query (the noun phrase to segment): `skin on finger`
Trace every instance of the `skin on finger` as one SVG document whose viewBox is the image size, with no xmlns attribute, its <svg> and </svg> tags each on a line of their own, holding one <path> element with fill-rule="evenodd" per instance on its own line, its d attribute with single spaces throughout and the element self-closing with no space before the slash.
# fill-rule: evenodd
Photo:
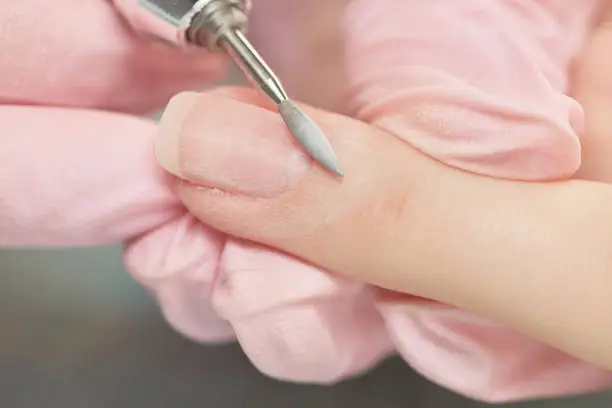
<svg viewBox="0 0 612 408">
<path fill-rule="evenodd" d="M 612 367 L 612 356 L 609 352 L 612 332 L 609 328 L 611 252 L 609 246 L 612 234 L 607 227 L 612 221 L 612 189 L 604 185 L 586 182 L 529 183 L 497 180 L 455 170 L 422 156 L 389 134 L 350 119 L 306 108 L 331 139 L 342 160 L 347 175 L 341 181 L 311 163 L 299 177 L 284 185 L 284 192 L 255 197 L 217 188 L 219 180 L 198 179 L 196 184 L 184 180 L 178 190 L 188 208 L 202 221 L 228 234 L 274 247 L 331 270 L 393 290 L 401 291 L 452 304 L 505 323 L 589 361 Z M 245 180 L 243 174 L 250 174 L 255 185 L 260 173 L 272 172 L 272 168 L 261 168 L 262 161 L 248 159 L 251 154 L 278 156 L 287 146 L 289 136 L 276 115 L 257 107 L 205 94 L 190 111 L 178 132 L 181 152 L 206 152 L 205 161 L 222 151 L 223 155 L 237 153 L 232 180 Z M 175 175 L 193 181 L 193 172 L 210 169 L 184 167 L 185 161 L 179 155 L 179 168 L 166 165 Z M 268 145 L 285 146 L 280 150 L 252 151 L 264 137 Z M 230 111 L 244 119 L 229 126 L 225 118 Z M 280 158 L 277 178 L 288 180 Z M 587 324 L 584 312 L 591 313 Z M 266 184 L 274 178 L 266 176 Z"/>
</svg>

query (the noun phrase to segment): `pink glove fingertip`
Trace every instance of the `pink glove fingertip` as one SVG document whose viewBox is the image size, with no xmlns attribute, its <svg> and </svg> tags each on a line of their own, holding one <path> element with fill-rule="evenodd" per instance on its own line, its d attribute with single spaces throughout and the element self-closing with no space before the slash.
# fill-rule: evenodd
<svg viewBox="0 0 612 408">
<path fill-rule="evenodd" d="M 491 403 L 509 402 L 535 398 L 549 398 L 583 393 L 609 387 L 612 383 L 612 374 L 598 367 L 585 363 L 515 331 L 451 306 L 416 299 L 400 303 L 382 301 L 379 305 L 379 309 L 385 320 L 394 345 L 402 357 L 419 372 L 434 382 L 469 397 Z"/>
<path fill-rule="evenodd" d="M 240 242 L 230 241 L 225 248 L 221 262 L 220 275 L 214 294 L 214 305 L 219 314 L 232 324 L 242 348 L 258 369 L 267 375 L 289 381 L 322 384 L 329 384 L 358 375 L 371 368 L 392 351 L 382 320 L 374 306 L 372 297 L 363 285 L 348 282 L 281 254 L 259 247 Z"/>
<path fill-rule="evenodd" d="M 185 211 L 172 189 L 169 176 L 156 163 L 153 146 L 153 136 L 157 128 L 152 121 L 106 112 L 70 109 L 6 106 L 0 106 L 0 182 L 0 246 L 70 246 L 99 245 L 120 242 L 142 234 L 164 224 Z"/>
<path fill-rule="evenodd" d="M 124 259 L 127 268 L 135 279 L 148 289 L 158 302 L 165 317 L 171 326 L 187 337 L 199 342 L 223 342 L 234 339 L 234 331 L 228 322 L 218 316 L 211 303 L 211 298 L 219 264 L 219 259 L 225 240 L 221 235 L 207 228 L 186 212 L 180 217 L 130 243 L 125 252 Z"/>
</svg>

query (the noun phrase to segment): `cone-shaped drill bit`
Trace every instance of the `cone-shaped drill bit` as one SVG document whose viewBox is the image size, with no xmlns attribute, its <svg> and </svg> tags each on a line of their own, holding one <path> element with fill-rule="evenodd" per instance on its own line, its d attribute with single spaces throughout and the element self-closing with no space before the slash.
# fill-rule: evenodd
<svg viewBox="0 0 612 408">
<path fill-rule="evenodd" d="M 320 128 L 292 101 L 288 97 L 279 80 L 244 35 L 250 9 L 250 0 L 139 0 L 144 9 L 160 18 L 163 24 L 151 23 L 150 27 L 166 40 L 186 46 L 202 46 L 214 51 L 221 49 L 230 55 L 252 83 L 276 104 L 283 119 L 294 136 L 315 160 L 327 169 L 341 176 L 343 175 L 336 155 L 331 145 Z M 175 30 L 161 29 L 169 25 Z M 145 18 L 141 21 L 149 21 Z"/>
<path fill-rule="evenodd" d="M 287 125 L 294 136 L 317 162 L 329 170 L 340 176 L 344 176 L 343 172 L 339 166 L 338 159 L 331 145 L 321 130 L 312 119 L 305 114 L 293 101 L 287 99 L 279 103 L 279 112 Z"/>
</svg>

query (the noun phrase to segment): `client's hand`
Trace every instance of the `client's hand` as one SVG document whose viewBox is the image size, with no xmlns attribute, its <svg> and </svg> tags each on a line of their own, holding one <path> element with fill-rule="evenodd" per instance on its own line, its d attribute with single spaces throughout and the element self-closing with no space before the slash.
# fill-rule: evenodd
<svg viewBox="0 0 612 408">
<path fill-rule="evenodd" d="M 269 375 L 315 382 L 357 372 L 390 349 L 383 333 L 406 360 L 429 377 L 465 394 L 488 400 L 504 400 L 575 392 L 610 385 L 609 373 L 573 359 L 526 336 L 444 304 L 389 294 L 354 282 L 363 282 L 460 307 L 514 328 L 601 365 L 612 367 L 608 277 L 611 255 L 612 189 L 604 185 L 579 182 L 526 183 L 507 179 L 540 181 L 570 178 L 580 165 L 581 109 L 565 95 L 570 62 L 577 55 L 597 2 L 543 9 L 539 2 L 496 2 L 428 3 L 351 1 L 347 16 L 348 112 L 361 121 L 315 109 L 310 109 L 339 152 L 346 177 L 340 181 L 311 163 L 291 139 L 278 117 L 250 93 L 235 90 L 177 96 L 167 111 L 157 145 L 161 165 L 182 180 L 176 188 L 189 210 L 205 223 L 233 237 L 263 244 L 331 271 L 317 271 L 253 245 L 231 240 L 226 244 L 212 291 L 214 308 L 231 323 L 251 360 Z M 386 325 L 381 325 L 374 312 L 379 311 Z"/>
</svg>

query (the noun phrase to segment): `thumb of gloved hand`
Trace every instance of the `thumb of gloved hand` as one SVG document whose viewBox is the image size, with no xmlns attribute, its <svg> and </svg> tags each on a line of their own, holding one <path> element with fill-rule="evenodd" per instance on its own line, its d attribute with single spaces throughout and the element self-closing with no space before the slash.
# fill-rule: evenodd
<svg viewBox="0 0 612 408">
<path fill-rule="evenodd" d="M 298 147 L 277 115 L 258 103 L 258 98 L 246 92 L 217 92 L 202 94 L 181 94 L 172 101 L 164 117 L 157 143 L 157 157 L 165 168 L 180 179 L 177 190 L 190 211 L 207 224 L 227 234 L 281 250 L 340 274 L 388 288 L 452 304 L 505 323 L 572 353 L 586 337 L 599 337 L 593 344 L 607 345 L 596 328 L 583 327 L 581 316 L 573 313 L 574 305 L 584 301 L 584 285 L 576 285 L 576 271 L 588 269 L 591 277 L 604 276 L 608 266 L 610 232 L 598 227 L 612 221 L 611 207 L 612 192 L 603 185 L 577 182 L 531 183 L 499 180 L 467 173 L 429 159 L 387 132 L 353 119 L 305 107 L 326 133 L 340 157 L 346 177 L 338 179 L 316 165 Z M 589 284 L 590 298 L 608 299 L 601 285 Z M 569 326 L 581 331 L 581 339 L 558 335 Z M 562 319 L 563 325 L 542 325 Z M 601 353 L 591 348 L 591 357 Z"/>
</svg>

